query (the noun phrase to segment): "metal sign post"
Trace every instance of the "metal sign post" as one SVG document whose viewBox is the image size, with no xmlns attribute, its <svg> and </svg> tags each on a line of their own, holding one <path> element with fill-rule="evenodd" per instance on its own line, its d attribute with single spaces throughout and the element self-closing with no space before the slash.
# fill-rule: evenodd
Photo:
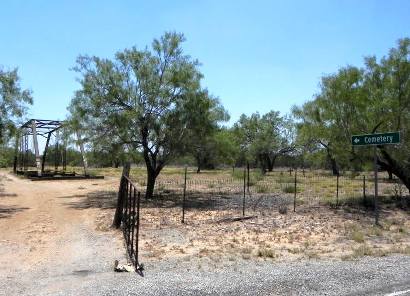
<svg viewBox="0 0 410 296">
<path fill-rule="evenodd" d="M 377 145 L 396 144 L 400 143 L 401 139 L 400 138 L 400 132 L 388 132 L 386 133 L 380 133 L 357 135 L 353 135 L 351 140 L 352 146 L 373 146 L 374 168 L 374 180 L 375 178 L 374 185 L 375 185 L 374 192 L 374 202 L 375 220 L 375 224 L 379 226 L 379 217 L 378 194 L 378 176 L 377 153 Z"/>
<path fill-rule="evenodd" d="M 379 218 L 378 199 L 378 174 L 377 155 L 377 147 L 375 146 L 373 147 L 374 159 L 374 180 L 375 178 L 374 187 L 375 185 L 374 192 L 374 200 L 375 218 L 375 224 L 378 225 L 379 225 Z"/>
</svg>

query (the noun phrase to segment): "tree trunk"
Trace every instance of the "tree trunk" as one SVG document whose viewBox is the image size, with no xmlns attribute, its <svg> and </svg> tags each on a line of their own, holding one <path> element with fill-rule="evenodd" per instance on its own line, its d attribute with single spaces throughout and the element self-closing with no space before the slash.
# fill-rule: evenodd
<svg viewBox="0 0 410 296">
<path fill-rule="evenodd" d="M 403 165 L 399 162 L 392 158 L 390 154 L 382 147 L 378 147 L 381 152 L 383 159 L 383 160 L 379 159 L 379 163 L 389 171 L 390 170 L 394 175 L 398 177 L 407 188 L 410 192 L 410 167 Z"/>
<path fill-rule="evenodd" d="M 389 180 L 393 180 L 393 174 L 391 170 L 387 170 L 388 174 L 388 178 Z"/>
<path fill-rule="evenodd" d="M 330 157 L 330 161 L 332 170 L 332 173 L 334 176 L 338 176 L 339 175 L 339 171 L 336 160 L 332 157 Z"/>
<path fill-rule="evenodd" d="M 119 228 L 120 228 L 121 224 L 123 208 L 124 198 L 123 200 L 124 195 L 122 194 L 124 189 L 125 183 L 122 177 L 123 175 L 128 177 L 129 176 L 130 168 L 130 163 L 128 162 L 124 164 L 123 171 L 121 176 L 119 189 L 117 199 L 117 204 L 115 213 L 113 221 L 112 227 Z"/>
<path fill-rule="evenodd" d="M 264 176 L 266 173 L 266 158 L 264 154 L 259 154 L 259 160 L 261 168 L 261 172 Z"/>
<path fill-rule="evenodd" d="M 331 164 L 332 173 L 334 176 L 338 176 L 339 174 L 339 169 L 335 158 L 331 155 L 330 151 L 329 146 L 326 146 L 327 154 L 328 160 L 329 158 L 330 166 Z"/>
<path fill-rule="evenodd" d="M 269 172 L 272 172 L 274 167 L 275 162 L 277 157 L 277 155 L 273 155 L 271 158 L 267 153 L 266 159 L 267 167 Z"/>
<path fill-rule="evenodd" d="M 197 159 L 197 169 L 196 173 L 199 174 L 201 171 L 201 161 L 199 157 Z"/>
<path fill-rule="evenodd" d="M 146 194 L 146 198 L 149 199 L 153 197 L 155 185 L 157 174 L 156 176 L 155 171 L 151 170 L 147 170 L 147 179 Z"/>
</svg>

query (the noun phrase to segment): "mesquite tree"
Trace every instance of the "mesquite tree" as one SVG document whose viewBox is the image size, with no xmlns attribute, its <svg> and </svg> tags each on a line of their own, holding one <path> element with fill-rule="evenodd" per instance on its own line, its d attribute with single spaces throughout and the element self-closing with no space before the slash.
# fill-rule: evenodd
<svg viewBox="0 0 410 296">
<path fill-rule="evenodd" d="M 328 152 L 330 158 L 347 167 L 353 167 L 371 161 L 371 154 L 369 150 L 362 147 L 351 147 L 351 135 L 358 134 L 391 131 L 401 131 L 403 142 L 399 145 L 377 146 L 377 161 L 382 168 L 395 175 L 410 189 L 410 144 L 408 140 L 410 135 L 410 38 L 398 40 L 398 46 L 391 49 L 388 55 L 378 60 L 374 57 L 367 57 L 362 68 L 350 66 L 339 69 L 337 73 L 323 77 L 320 91 L 313 100 L 306 103 L 301 107 L 294 107 L 294 113 L 299 120 L 298 125 L 298 136 L 306 141 L 312 141 L 324 147 Z"/>
<path fill-rule="evenodd" d="M 255 113 L 250 116 L 242 114 L 239 120 L 234 125 L 233 129 L 243 153 L 248 160 L 258 162 L 263 173 L 273 170 L 275 162 L 278 156 L 285 155 L 295 151 L 294 140 L 294 130 L 292 120 L 286 116 L 280 116 L 280 113 L 276 111 L 270 111 L 262 116 L 258 113 Z"/>
<path fill-rule="evenodd" d="M 156 179 L 161 170 L 169 161 L 185 152 L 190 131 L 203 124 L 208 124 L 203 120 L 212 120 L 212 117 L 201 117 L 201 120 L 192 120 L 193 108 L 197 106 L 191 102 L 199 101 L 212 100 L 207 94 L 206 90 L 201 89 L 200 81 L 202 76 L 198 69 L 198 62 L 183 53 L 181 44 L 184 40 L 183 34 L 166 33 L 159 39 L 155 39 L 152 44 L 152 49 L 139 50 L 135 47 L 117 53 L 114 60 L 104 59 L 96 57 L 80 56 L 74 69 L 81 74 L 80 82 L 82 87 L 76 93 L 69 108 L 74 126 L 83 129 L 91 140 L 105 137 L 130 149 L 142 152 L 147 170 L 147 177 L 146 198 L 152 197 Z M 203 105 L 215 106 L 215 102 Z"/>
</svg>

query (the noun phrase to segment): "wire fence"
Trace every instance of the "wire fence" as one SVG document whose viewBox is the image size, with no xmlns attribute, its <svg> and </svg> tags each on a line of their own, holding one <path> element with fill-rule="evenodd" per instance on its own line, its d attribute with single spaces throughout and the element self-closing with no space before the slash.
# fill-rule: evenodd
<svg viewBox="0 0 410 296">
<path fill-rule="evenodd" d="M 276 215 L 280 212 L 307 210 L 324 205 L 331 207 L 358 207 L 371 208 L 373 204 L 374 180 L 371 174 L 346 173 L 345 175 L 335 176 L 323 171 L 279 170 L 263 175 L 258 171 L 245 168 L 237 169 L 230 174 L 209 174 L 205 173 L 197 174 L 186 169 L 179 174 L 165 174 L 157 179 L 153 198 L 149 200 L 144 200 L 142 206 L 146 208 L 154 208 L 164 213 L 152 214 L 149 221 L 161 225 L 177 223 L 199 223 L 256 216 L 265 216 Z M 395 196 L 400 197 L 406 194 L 405 188 L 398 179 L 388 180 L 387 176 L 381 176 L 379 182 L 380 198 Z M 146 182 L 145 177 L 141 176 L 135 179 L 139 190 L 145 190 Z"/>
</svg>

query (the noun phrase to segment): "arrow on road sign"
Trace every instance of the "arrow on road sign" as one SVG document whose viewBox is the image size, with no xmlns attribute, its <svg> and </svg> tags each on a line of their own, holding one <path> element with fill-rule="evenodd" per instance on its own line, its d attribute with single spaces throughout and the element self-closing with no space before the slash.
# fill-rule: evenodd
<svg viewBox="0 0 410 296">
<path fill-rule="evenodd" d="M 388 132 L 386 133 L 369 134 L 357 135 L 353 135 L 351 139 L 352 141 L 352 145 L 357 146 L 378 145 L 395 144 L 399 144 L 400 142 L 400 132 Z"/>
</svg>

